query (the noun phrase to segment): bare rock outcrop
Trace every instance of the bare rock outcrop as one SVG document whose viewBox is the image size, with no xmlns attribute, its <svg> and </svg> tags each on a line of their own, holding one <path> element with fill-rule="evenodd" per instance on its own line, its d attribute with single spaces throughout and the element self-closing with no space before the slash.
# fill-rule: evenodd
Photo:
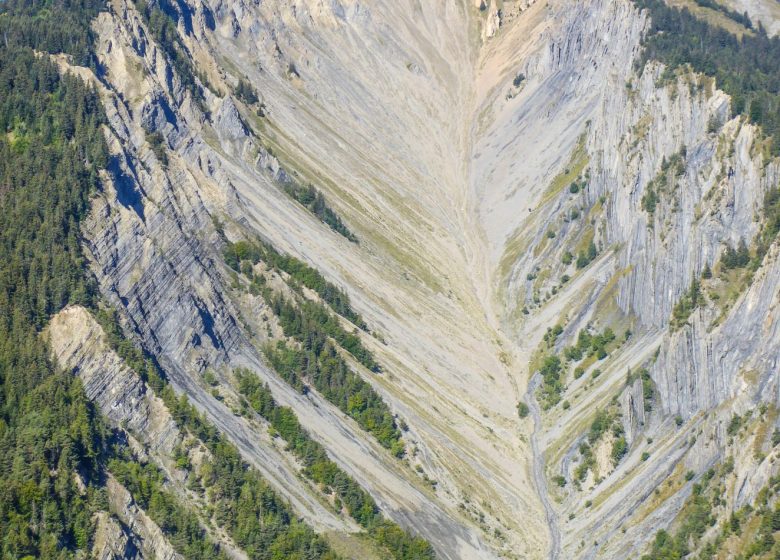
<svg viewBox="0 0 780 560">
<path fill-rule="evenodd" d="M 122 524 L 138 543 L 138 547 L 141 552 L 140 558 L 154 558 L 160 560 L 179 560 L 183 557 L 176 553 L 161 530 L 148 516 L 145 512 L 136 505 L 128 491 L 113 477 L 109 477 L 106 483 L 107 493 L 112 513 L 120 520 Z M 120 536 L 120 543 L 123 539 L 114 528 L 113 532 Z"/>
<path fill-rule="evenodd" d="M 98 560 L 119 560 L 123 559 L 134 560 L 141 560 L 145 557 L 138 549 L 138 545 L 135 541 L 134 536 L 127 531 L 119 521 L 106 512 L 100 512 L 96 514 L 93 538 L 92 557 Z"/>
<path fill-rule="evenodd" d="M 87 395 L 115 425 L 123 427 L 139 437 L 155 451 L 164 455 L 170 455 L 181 437 L 178 429 L 164 404 L 148 390 L 143 380 L 108 346 L 102 328 L 86 309 L 80 306 L 72 306 L 65 309 L 52 318 L 48 328 L 49 339 L 54 357 L 61 366 L 73 371 L 82 381 Z"/>
</svg>

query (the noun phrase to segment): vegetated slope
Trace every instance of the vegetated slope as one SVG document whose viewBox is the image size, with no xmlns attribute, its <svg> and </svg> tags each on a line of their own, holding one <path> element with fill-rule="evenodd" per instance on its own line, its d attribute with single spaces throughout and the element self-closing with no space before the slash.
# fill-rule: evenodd
<svg viewBox="0 0 780 560">
<path fill-rule="evenodd" d="M 78 380 L 52 363 L 37 334 L 51 315 L 70 302 L 93 303 L 94 287 L 83 274 L 83 257 L 80 246 L 79 222 L 88 210 L 88 201 L 97 184 L 97 171 L 106 164 L 106 149 L 99 126 L 105 121 L 95 93 L 75 77 L 61 77 L 53 63 L 36 57 L 31 47 L 45 48 L 51 40 L 38 37 L 29 17 L 20 14 L 14 18 L 19 34 L 0 48 L 0 119 L 2 130 L 0 141 L 0 371 L 2 387 L 2 416 L 0 422 L 0 445 L 3 459 L 0 528 L 3 557 L 72 555 L 88 547 L 92 526 L 91 514 L 102 507 L 99 489 L 100 458 L 106 443 L 106 428 L 85 396 Z M 60 40 L 76 50 L 88 39 L 77 21 L 58 28 Z M 4 6 L 3 25 L 7 22 L 9 13 L 23 12 L 15 3 Z M 83 16 L 88 21 L 97 10 L 86 7 Z M 79 490 L 80 479 L 87 485 L 84 491 Z"/>
<path fill-rule="evenodd" d="M 114 343 L 125 385 L 106 384 L 109 389 L 153 391 L 179 430 L 173 439 L 155 431 L 140 434 L 146 456 L 114 450 L 113 472 L 175 548 L 182 533 L 205 531 L 203 542 L 229 552 L 268 550 L 232 516 L 233 508 L 216 468 L 243 487 L 282 494 L 294 512 L 324 537 L 322 542 L 301 524 L 291 542 L 348 556 L 447 557 L 602 557 L 678 554 L 717 542 L 748 548 L 753 529 L 738 539 L 733 526 L 762 522 L 757 553 L 770 551 L 776 381 L 771 372 L 777 351 L 776 164 L 771 136 L 776 118 L 773 61 L 749 56 L 775 40 L 745 31 L 743 44 L 660 3 L 600 0 L 447 4 L 410 2 L 336 3 L 114 2 L 92 20 L 91 36 L 95 57 L 56 60 L 96 84 L 105 113 L 109 168 L 83 222 L 84 249 L 101 295 L 118 310 L 120 324 L 158 365 L 144 361 L 130 343 Z M 681 25 L 715 41 L 679 43 L 667 39 Z M 57 347 L 81 347 L 77 328 L 62 328 Z M 93 366 L 112 354 L 101 348 L 79 357 Z M 753 453 L 736 454 L 734 438 L 751 442 Z M 165 515 L 182 507 L 181 524 L 170 525 Z M 250 519 L 258 513 L 239 500 Z M 109 338 L 121 332 L 106 322 Z"/>
</svg>

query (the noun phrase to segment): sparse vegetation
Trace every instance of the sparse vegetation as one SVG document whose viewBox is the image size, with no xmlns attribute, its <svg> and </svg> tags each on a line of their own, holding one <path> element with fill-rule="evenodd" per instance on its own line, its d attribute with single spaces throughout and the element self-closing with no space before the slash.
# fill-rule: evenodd
<svg viewBox="0 0 780 560">
<path fill-rule="evenodd" d="M 658 531 L 649 555 L 643 556 L 643 560 L 664 560 L 688 557 L 689 554 L 699 552 L 695 557 L 704 560 L 713 560 L 720 557 L 719 553 L 724 550 L 738 550 L 741 558 L 775 558 L 780 550 L 776 543 L 775 535 L 780 529 L 780 504 L 777 500 L 777 491 L 780 486 L 780 478 L 775 477 L 759 492 L 755 504 L 745 506 L 735 512 L 725 508 L 726 503 L 723 499 L 725 480 L 734 469 L 734 457 L 728 457 L 718 469 L 709 469 L 698 483 L 693 484 L 692 492 L 678 516 L 677 528 L 673 531 Z M 721 518 L 720 530 L 710 534 L 706 542 L 702 542 L 709 529 L 717 524 Z M 695 478 L 694 471 L 687 471 L 684 478 L 689 482 Z M 771 556 L 765 555 L 772 552 Z"/>
<path fill-rule="evenodd" d="M 189 401 L 184 394 L 177 396 L 154 361 L 122 336 L 113 311 L 108 310 L 99 314 L 98 318 L 107 335 L 107 341 L 129 367 L 135 370 L 162 400 L 179 428 L 204 444 L 212 458 L 202 466 L 198 475 L 199 486 L 206 489 L 215 510 L 214 519 L 219 526 L 224 528 L 252 560 L 266 560 L 268 551 L 273 551 L 270 558 L 281 560 L 298 555 L 328 560 L 337 558 L 322 538 L 295 517 L 289 507 L 256 471 L 243 460 L 237 448 L 208 421 Z M 129 476 L 140 476 L 138 489 L 142 494 L 146 492 L 150 502 L 155 492 L 154 481 L 144 481 L 150 476 L 156 477 L 153 466 L 145 467 L 142 463 L 140 471 L 131 470 Z M 165 505 L 168 498 L 160 494 L 160 516 L 175 515 L 178 523 L 186 521 L 180 515 L 186 515 L 172 505 Z M 202 540 L 202 536 L 187 522 L 175 538 Z M 197 542 L 191 545 L 185 539 L 180 546 L 197 546 Z M 118 475 L 123 467 L 114 465 Z M 116 455 L 121 460 L 127 460 L 127 456 Z"/>
<path fill-rule="evenodd" d="M 280 296 L 271 295 L 270 290 L 266 290 L 266 299 L 273 312 L 277 316 L 286 336 L 294 338 L 303 344 L 305 348 L 320 348 L 326 345 L 330 337 L 342 348 L 348 352 L 361 364 L 371 371 L 378 372 L 380 368 L 373 355 L 362 343 L 358 335 L 345 331 L 338 319 L 328 312 L 326 307 L 314 301 L 304 301 L 294 305 Z"/>
<path fill-rule="evenodd" d="M 243 460 L 237 448 L 191 405 L 185 395 L 176 396 L 172 388 L 165 380 L 161 372 L 157 372 L 155 377 L 162 386 L 159 394 L 180 429 L 185 430 L 202 442 L 211 453 L 211 459 L 201 468 L 200 479 L 201 485 L 206 489 L 214 503 L 216 521 L 252 559 L 266 559 L 268 551 L 273 551 L 271 558 L 281 559 L 296 556 L 331 559 L 335 557 L 323 539 L 295 517 L 289 507 L 257 472 Z M 152 371 L 155 366 L 149 362 L 147 368 Z"/>
<path fill-rule="evenodd" d="M 610 434 L 612 439 L 610 457 L 613 467 L 617 465 L 628 452 L 628 444 L 625 438 L 623 425 L 620 419 L 617 408 L 614 403 L 607 408 L 598 410 L 589 428 L 586 440 L 579 445 L 580 461 L 574 472 L 575 479 L 579 484 L 586 479 L 588 472 L 595 469 L 597 464 L 593 449 L 606 434 Z"/>
<path fill-rule="evenodd" d="M 592 334 L 586 329 L 579 330 L 577 341 L 575 345 L 566 347 L 563 353 L 566 359 L 576 363 L 586 357 L 594 356 L 601 361 L 608 356 L 608 348 L 615 342 L 616 338 L 615 334 L 611 328 L 607 327 L 602 333 Z"/>
<path fill-rule="evenodd" d="M 557 341 L 564 329 L 560 324 L 548 329 L 543 338 L 544 346 L 539 350 L 538 369 L 543 381 L 540 391 L 541 403 L 545 410 L 559 403 L 564 389 L 563 376 L 569 364 L 578 362 L 585 358 L 592 361 L 607 359 L 610 350 L 619 344 L 612 329 L 608 327 L 601 333 L 591 334 L 586 328 L 579 331 L 577 344 L 564 348 L 562 353 L 565 363 L 553 350 Z M 586 369 L 582 366 L 576 366 L 573 374 L 575 379 L 579 379 L 584 373 Z M 594 379 L 600 375 L 602 370 L 596 369 L 591 373 Z"/>
<path fill-rule="evenodd" d="M 321 304 L 301 297 L 296 303 L 276 294 L 262 282 L 257 289 L 277 317 L 285 335 L 296 342 L 279 341 L 264 348 L 266 356 L 279 375 L 299 391 L 306 392 L 310 384 L 326 398 L 355 420 L 363 429 L 374 435 L 381 444 L 397 456 L 403 456 L 405 449 L 396 422 L 387 405 L 370 385 L 351 369 L 339 351 L 339 347 L 350 353 L 358 362 L 375 373 L 381 370 L 370 351 L 365 348 L 357 334 L 347 332 L 336 318 Z M 255 244 L 244 241 L 227 245 L 224 251 L 225 260 L 234 270 L 242 271 L 242 263 L 264 263 L 271 269 L 289 274 L 294 288 L 299 283 L 313 290 L 329 304 L 333 310 L 347 316 L 359 326 L 365 328 L 362 318 L 352 310 L 346 294 L 328 282 L 315 270 L 294 258 L 282 255 L 266 244 Z M 258 285 L 250 268 L 243 273 L 252 276 L 254 285 Z"/>
<path fill-rule="evenodd" d="M 641 207 L 649 216 L 649 226 L 653 225 L 652 219 L 658 205 L 661 201 L 661 195 L 667 193 L 671 190 L 670 187 L 676 185 L 676 179 L 685 173 L 686 166 L 685 159 L 687 156 L 687 150 L 684 145 L 680 150 L 672 155 L 668 160 L 664 157 L 661 164 L 661 168 L 657 176 L 646 185 L 645 191 L 641 200 Z"/>
<path fill-rule="evenodd" d="M 204 113 L 207 112 L 202 85 L 208 85 L 205 76 L 198 74 L 191 61 L 189 52 L 178 34 L 177 25 L 181 16 L 178 7 L 164 0 L 154 3 L 150 3 L 145 0 L 134 0 L 137 8 L 155 41 L 168 58 L 184 88 L 189 91 L 193 99 Z"/>
</svg>

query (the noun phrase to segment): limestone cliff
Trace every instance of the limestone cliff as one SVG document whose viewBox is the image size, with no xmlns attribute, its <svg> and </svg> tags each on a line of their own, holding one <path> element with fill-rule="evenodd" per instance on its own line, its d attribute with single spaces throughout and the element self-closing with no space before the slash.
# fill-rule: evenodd
<svg viewBox="0 0 780 560">
<path fill-rule="evenodd" d="M 780 260 L 773 245 L 758 270 L 736 290 L 725 279 L 704 282 L 705 301 L 679 322 L 674 315 L 694 279 L 716 266 L 724 249 L 756 238 L 765 193 L 779 183 L 780 165 L 761 149 L 761 131 L 730 111 L 730 99 L 713 79 L 684 70 L 671 74 L 657 61 L 637 67 L 648 16 L 628 0 L 462 2 L 320 0 L 188 0 L 166 5 L 196 75 L 185 81 L 131 0 L 113 0 L 93 24 L 101 73 L 96 79 L 110 124 L 106 128 L 112 160 L 84 231 L 85 248 L 102 295 L 119 310 L 124 331 L 157 360 L 178 392 L 185 393 L 317 530 L 352 533 L 359 529 L 298 478 L 296 465 L 238 414 L 234 367 L 249 367 L 268 383 L 276 401 L 293 409 L 304 426 L 340 467 L 370 492 L 383 512 L 429 540 L 442 558 L 637 557 L 659 529 L 667 528 L 703 473 L 733 453 L 725 426 L 734 415 L 778 402 Z M 262 240 L 312 266 L 345 291 L 369 327 L 357 336 L 382 364 L 381 374 L 355 367 L 406 425 L 407 458 L 399 461 L 317 391 L 300 394 L 267 364 L 261 346 L 278 334 L 263 298 L 248 294 L 221 255 L 227 241 Z M 52 322 L 52 346 L 59 361 L 79 373 L 89 394 L 114 423 L 126 423 L 164 463 L 181 436 L 139 380 L 104 350 L 95 322 L 71 307 Z M 583 362 L 581 377 L 568 365 L 557 404 L 537 407 L 540 352 L 562 354 L 583 329 L 596 333 L 614 333 L 604 357 Z M 737 455 L 729 507 L 750 503 L 775 472 L 768 438 L 756 436 L 757 454 Z M 314 184 L 359 242 L 341 236 L 284 190 L 291 184 Z M 125 515 L 100 521 L 106 559 L 146 539 Z M 574 474 L 587 459 L 581 451 L 597 409 L 613 414 L 615 433 L 589 443 L 593 466 Z M 621 436 L 627 441 L 624 452 L 613 465 L 609 447 Z M 518 418 L 517 403 L 532 399 L 531 415 Z M 763 14 L 764 2 L 731 2 Z M 238 87 L 250 83 L 256 100 Z M 203 381 L 213 374 L 214 391 Z"/>
</svg>

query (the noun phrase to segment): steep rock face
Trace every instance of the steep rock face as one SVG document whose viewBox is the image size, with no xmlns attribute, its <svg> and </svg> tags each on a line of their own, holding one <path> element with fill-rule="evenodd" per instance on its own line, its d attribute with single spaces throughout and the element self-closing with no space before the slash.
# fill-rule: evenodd
<svg viewBox="0 0 780 560">
<path fill-rule="evenodd" d="M 122 559 L 139 560 L 143 558 L 132 539 L 122 526 L 106 512 L 99 512 L 97 516 L 95 530 L 93 537 L 94 542 L 92 552 L 92 556 L 98 560 L 117 560 Z"/>
<path fill-rule="evenodd" d="M 587 86 L 578 97 L 577 111 L 561 118 L 537 109 L 519 115 L 520 128 L 541 120 L 549 127 L 580 122 L 579 127 L 565 134 L 557 165 L 547 160 L 540 168 L 553 172 L 535 182 L 540 188 L 557 187 L 531 199 L 529 216 L 508 247 L 522 255 L 517 259 L 504 257 L 513 267 L 505 293 L 509 306 L 530 307 L 530 317 L 518 320 L 520 333 L 536 344 L 533 330 L 560 322 L 566 326 L 563 337 L 569 342 L 588 323 L 630 326 L 635 337 L 599 370 L 598 381 L 567 379 L 571 410 L 551 413 L 542 436 L 542 447 L 548 449 L 548 475 L 572 477 L 572 467 L 593 412 L 619 396 L 628 440 L 634 451 L 602 480 L 587 482 L 583 491 L 554 491 L 561 496 L 560 519 L 572 512 L 577 518 L 563 523 L 564 549 L 581 557 L 637 555 L 643 541 L 688 495 L 690 483 L 664 500 L 652 499 L 653 491 L 665 480 L 687 468 L 699 473 L 725 458 L 726 436 L 722 427 L 732 415 L 750 410 L 759 402 L 776 403 L 777 318 L 771 311 L 777 303 L 776 253 L 772 250 L 751 284 L 732 304 L 712 303 L 695 310 L 684 327 L 669 326 L 674 308 L 706 266 L 714 266 L 725 246 L 753 239 L 759 228 L 758 217 L 767 189 L 777 184 L 777 164 L 763 157 L 757 129 L 731 117 L 728 97 L 709 79 L 684 73 L 669 80 L 658 65 L 650 64 L 638 76 L 628 64 L 617 66 L 598 80 L 608 84 L 601 94 L 596 86 Z M 621 48 L 631 61 L 644 18 L 627 4 L 623 15 L 595 22 L 594 36 L 604 41 L 595 53 L 626 36 Z M 594 71 L 599 61 L 566 56 L 588 41 L 570 33 L 558 39 L 565 47 L 549 51 L 573 66 L 568 83 L 580 81 Z M 740 463 L 745 488 L 754 492 L 767 482 L 767 460 L 744 457 Z M 639 381 L 624 389 L 627 368 L 635 371 L 645 364 L 649 368 L 654 390 L 653 412 L 646 410 Z M 562 259 L 567 250 L 575 254 L 589 233 L 600 253 L 595 262 L 581 271 Z M 532 80 L 509 103 L 544 95 L 544 101 L 571 91 L 565 81 L 550 91 Z M 643 199 L 652 188 L 660 198 L 653 211 L 648 211 Z M 588 12 L 590 19 L 622 8 L 617 4 Z M 671 180 L 665 162 L 680 161 Z M 627 30 L 633 20 L 635 33 L 621 33 L 615 25 Z M 639 461 L 639 450 L 645 450 L 650 459 Z M 569 182 L 579 182 L 578 190 L 568 191 Z M 596 504 L 590 509 L 581 506 L 587 499 Z M 591 105 L 585 101 L 590 93 L 597 97 Z M 559 279 L 571 274 L 570 285 Z M 538 138 L 550 138 L 538 129 Z"/>
<path fill-rule="evenodd" d="M 507 306 L 512 307 L 517 303 L 516 283 L 524 280 L 534 256 L 516 248 L 516 241 L 529 235 L 543 240 L 547 224 L 555 223 L 557 207 L 540 215 L 533 214 L 551 199 L 548 186 L 571 164 L 569 159 L 586 127 L 599 113 L 603 103 L 622 89 L 631 71 L 631 64 L 638 51 L 640 39 L 645 23 L 630 2 L 598 2 L 550 4 L 544 11 L 537 7 L 495 44 L 487 44 L 478 78 L 486 93 L 480 100 L 479 110 L 491 116 L 476 123 L 470 182 L 480 219 L 489 241 L 493 267 L 501 263 L 515 273 L 510 273 Z M 513 87 L 512 78 L 519 73 L 526 77 L 519 87 Z M 502 275 L 497 282 L 507 281 Z"/>
<path fill-rule="evenodd" d="M 107 197 L 95 201 L 94 224 L 88 225 L 88 249 L 104 292 L 128 313 L 128 325 L 139 333 L 146 348 L 159 357 L 175 385 L 189 393 L 195 403 L 214 415 L 215 424 L 247 443 L 246 428 L 197 384 L 198 371 L 228 363 L 252 366 L 269 379 L 281 403 L 290 404 L 315 435 L 319 436 L 349 472 L 373 492 L 381 506 L 419 530 L 453 557 L 487 556 L 487 551 L 457 511 L 462 498 L 450 472 L 467 468 L 468 477 L 477 482 L 486 452 L 463 455 L 449 444 L 452 420 L 446 416 L 436 419 L 437 426 L 418 447 L 426 454 L 424 443 L 433 442 L 448 460 L 438 459 L 429 467 L 448 493 L 430 503 L 417 474 L 400 471 L 390 458 L 384 457 L 332 407 L 313 396 L 304 399 L 285 386 L 258 360 L 257 353 L 239 333 L 239 312 L 224 297 L 226 286 L 212 283 L 218 268 L 209 264 L 216 236 L 204 222 L 203 207 L 209 208 L 216 219 L 228 214 L 238 224 L 250 224 L 284 250 L 317 252 L 319 267 L 338 278 L 347 271 L 364 286 L 373 280 L 382 291 L 358 293 L 356 297 L 382 301 L 382 312 L 361 306 L 369 321 L 397 321 L 391 332 L 435 359 L 436 384 L 445 383 L 455 364 L 450 354 L 421 344 L 427 326 L 391 311 L 400 296 L 408 302 L 404 306 L 424 305 L 446 333 L 454 325 L 463 325 L 464 356 L 481 384 L 489 371 L 504 368 L 494 350 L 471 352 L 469 348 L 495 345 L 490 337 L 475 336 L 446 297 L 429 300 L 431 292 L 420 280 L 433 281 L 425 261 L 408 261 L 417 271 L 402 272 L 406 276 L 418 275 L 409 290 L 381 281 L 387 269 L 385 258 L 369 257 L 330 232 L 280 192 L 273 182 L 283 176 L 276 161 L 248 137 L 229 100 L 213 100 L 213 124 L 199 124 L 199 116 L 188 114 L 186 101 L 176 101 L 177 89 L 165 90 L 152 48 L 136 49 L 140 42 L 121 38 L 132 32 L 137 19 L 129 6 L 117 4 L 115 10 L 123 18 L 103 17 L 97 24 L 110 83 L 126 102 L 106 91 L 114 150 L 126 181 L 107 181 Z M 414 431 L 426 429 L 427 420 L 414 421 L 417 403 L 438 391 L 428 387 L 433 379 L 415 365 L 429 360 L 421 357 L 410 361 L 391 347 L 383 352 L 393 361 L 389 371 L 415 371 L 414 376 L 394 375 L 386 379 L 401 399 L 402 414 Z M 473 394 L 464 378 L 457 397 L 447 395 L 438 408 L 450 415 L 465 414 L 474 430 L 473 439 L 488 450 L 502 439 L 490 435 L 491 442 L 481 443 L 487 431 L 482 418 L 489 411 L 487 394 Z M 165 99 L 177 125 L 155 123 L 166 135 L 171 155 L 167 170 L 161 167 L 140 138 L 144 114 L 165 114 L 162 110 L 144 109 L 147 103 L 160 104 Z M 490 498 L 502 507 L 525 509 L 536 497 L 515 467 L 517 441 L 507 440 L 505 456 L 493 468 L 517 488 L 503 499 Z M 511 430 L 514 401 L 506 390 L 499 430 Z M 144 211 L 132 205 L 121 206 L 121 189 L 135 191 Z M 447 404 L 451 398 L 477 400 L 464 412 Z M 311 518 L 332 527 L 333 518 L 321 513 Z M 540 550 L 541 529 L 526 537 Z M 417 223 L 403 226 L 416 244 Z M 157 90 L 166 91 L 141 98 L 130 93 Z M 519 523 L 519 518 L 507 511 L 503 523 Z M 519 546 L 529 546 L 519 532 L 511 531 Z M 144 84 L 130 83 L 133 68 Z M 496 487 L 483 489 L 493 494 L 506 483 L 497 481 Z M 295 239 L 320 243 L 318 247 L 303 245 Z M 369 255 L 380 247 L 367 240 Z M 253 454 L 263 454 L 252 442 Z M 404 332 L 411 324 L 417 333 Z M 415 511 L 426 511 L 423 521 Z M 128 20 L 119 30 L 116 22 Z M 402 65 L 396 72 L 410 72 Z M 229 222 L 226 231 L 236 231 Z M 333 253 L 334 245 L 344 253 Z"/>
<path fill-rule="evenodd" d="M 53 355 L 60 366 L 71 370 L 81 379 L 87 396 L 97 404 L 104 415 L 116 426 L 120 426 L 141 442 L 148 451 L 170 464 L 174 446 L 181 441 L 181 436 L 167 409 L 159 399 L 150 394 L 145 384 L 108 345 L 101 327 L 82 306 L 70 306 L 54 316 L 48 327 L 48 336 Z M 109 474 L 106 484 L 106 492 L 112 517 L 103 512 L 97 515 L 93 554 L 100 558 L 159 558 L 169 560 L 180 559 L 158 526 L 136 505 L 128 491 Z"/>
<path fill-rule="evenodd" d="M 112 512 L 118 517 L 121 522 L 140 544 L 138 547 L 143 554 L 138 557 L 153 558 L 164 560 L 178 560 L 183 557 L 176 553 L 158 526 L 134 502 L 128 491 L 112 477 L 109 477 L 106 484 L 108 497 Z"/>
<path fill-rule="evenodd" d="M 192 498 L 184 490 L 187 475 L 175 466 L 174 450 L 185 439 L 161 399 L 153 395 L 142 379 L 107 345 L 102 328 L 85 308 L 72 305 L 54 316 L 48 328 L 49 341 L 55 359 L 61 366 L 71 370 L 82 379 L 87 396 L 95 402 L 112 424 L 127 434 L 129 443 L 136 453 L 155 462 L 175 484 L 182 499 Z M 309 516 L 315 525 L 325 529 L 351 532 L 358 530 L 354 525 L 335 516 L 318 501 L 298 475 L 298 466 L 276 448 L 271 446 L 255 447 L 248 442 L 259 437 L 245 425 L 225 426 L 225 419 L 233 416 L 225 407 L 220 427 L 243 445 L 250 463 L 256 466 L 270 481 L 275 483 L 297 510 Z M 146 513 L 134 503 L 129 493 L 112 477 L 106 484 L 113 512 L 132 533 L 145 541 L 152 540 L 151 548 L 142 548 L 147 557 L 150 550 L 157 550 L 157 540 L 164 551 L 167 542 Z M 196 385 L 189 389 L 197 400 Z M 234 544 L 227 541 L 222 544 L 235 549 Z"/>
<path fill-rule="evenodd" d="M 594 138 L 614 138 L 612 151 L 606 145 L 593 151 L 601 155 L 631 147 L 627 159 L 598 160 L 594 167 L 604 174 L 595 176 L 588 196 L 598 197 L 609 192 L 615 201 L 607 206 L 604 245 L 621 244 L 618 268 L 631 271 L 618 282 L 617 304 L 644 325 L 659 328 L 667 326 L 674 306 L 704 268 L 715 264 L 726 245 L 735 246 L 742 240 L 751 240 L 758 231 L 756 219 L 768 187 L 777 183 L 777 165 L 765 166 L 760 152 L 754 149 L 756 130 L 736 120 L 727 122 L 717 135 L 706 131 L 711 118 L 724 123 L 728 118 L 728 99 L 722 93 L 711 90 L 713 83 L 691 77 L 681 78 L 666 88 L 656 87 L 662 69 L 650 67 L 638 80 L 637 90 L 625 94 L 637 100 L 625 107 L 610 107 L 605 114 L 627 117 L 621 133 L 594 133 Z M 763 319 L 749 313 L 755 306 L 750 296 L 739 302 L 723 325 L 708 333 L 708 321 L 702 321 L 673 335 L 653 371 L 665 412 L 689 417 L 699 411 L 711 409 L 733 395 L 733 379 L 751 355 L 761 363 L 764 348 L 771 354 L 775 343 L 761 335 Z M 641 209 L 641 202 L 650 181 L 660 173 L 662 160 L 671 158 L 685 147 L 685 167 L 671 191 L 660 196 L 669 198 L 653 217 Z M 648 135 L 639 138 L 628 131 L 627 122 L 636 128 L 642 119 Z M 743 337 L 733 336 L 741 328 Z M 628 222 L 626 215 L 638 218 Z"/>
<path fill-rule="evenodd" d="M 777 323 L 762 316 L 775 302 L 780 275 L 773 252 L 767 265 L 719 321 L 714 309 L 696 310 L 685 327 L 669 329 L 671 312 L 695 275 L 717 260 L 724 244 L 753 238 L 764 191 L 778 181 L 778 165 L 763 161 L 754 128 L 730 117 L 729 98 L 707 79 L 682 74 L 669 81 L 656 63 L 637 74 L 634 64 L 647 20 L 629 1 L 503 2 L 499 27 L 497 4 L 464 2 L 180 1 L 179 35 L 207 84 L 201 103 L 183 85 L 131 2 L 117 0 L 95 21 L 112 164 L 85 230 L 86 250 L 103 294 L 122 312 L 124 327 L 161 363 L 176 389 L 186 393 L 316 528 L 354 532 L 357 527 L 326 507 L 299 481 L 295 467 L 207 390 L 200 376 L 212 370 L 231 403 L 230 368 L 252 367 L 342 467 L 372 493 L 383 511 L 430 540 L 447 558 L 544 557 L 561 534 L 561 557 L 632 557 L 678 511 L 692 484 L 656 502 L 650 498 L 662 482 L 682 467 L 702 469 L 722 459 L 725 419 L 759 400 L 776 399 Z M 257 348 L 267 337 L 251 327 L 262 306 L 239 296 L 219 253 L 225 240 L 260 237 L 313 265 L 346 290 L 376 336 L 361 336 L 383 365 L 382 376 L 360 371 L 408 425 L 416 463 L 439 484 L 432 492 L 412 469 L 393 459 L 342 413 L 313 392 L 301 396 L 266 366 Z M 526 395 L 531 357 L 548 326 L 564 324 L 558 350 L 588 324 L 632 329 L 634 335 L 601 365 L 599 378 L 566 379 L 570 408 L 541 413 L 537 427 L 517 417 L 516 404 Z M 631 451 L 601 482 L 592 475 L 582 492 L 545 486 L 543 478 L 572 474 L 590 417 L 617 398 Z M 89 393 L 114 417 L 142 418 L 143 396 L 134 381 L 106 373 L 116 369 L 111 361 L 84 378 Z M 317 184 L 361 242 L 349 243 L 284 194 L 280 187 L 288 181 Z M 685 146 L 683 169 L 652 213 L 642 208 L 650 184 Z M 749 501 L 773 469 L 745 458 L 738 466 L 741 504 Z M 626 371 L 648 366 L 654 394 L 647 404 L 640 379 L 626 387 Z M 597 258 L 580 270 L 562 257 L 587 248 L 592 239 Z M 240 79 L 252 84 L 262 102 L 250 106 L 231 93 Z M 78 363 L 81 350 L 71 341 L 58 345 L 62 358 Z M 161 429 L 133 420 L 159 443 L 167 438 Z M 155 131 L 163 138 L 157 148 L 149 140 Z"/>
<path fill-rule="evenodd" d="M 247 206 L 247 197 L 255 194 L 247 185 L 256 185 L 266 205 L 258 207 L 272 219 L 273 235 L 286 234 L 301 224 L 320 237 L 324 226 L 289 200 L 274 182 L 286 179 L 276 159 L 249 137 L 232 101 L 210 97 L 213 119 L 205 124 L 176 80 L 160 62 L 158 50 L 134 37 L 149 37 L 132 6 L 116 2 L 113 14 L 103 14 L 95 24 L 110 86 L 102 91 L 110 121 L 110 146 L 117 166 L 106 180 L 106 193 L 94 201 L 93 221 L 87 225 L 87 250 L 104 294 L 124 311 L 127 328 L 138 335 L 145 348 L 157 356 L 175 386 L 212 417 L 212 421 L 242 448 L 246 458 L 283 491 L 308 521 L 319 528 L 353 531 L 355 526 L 323 508 L 318 497 L 300 487 L 295 465 L 285 465 L 277 453 L 266 448 L 243 419 L 234 418 L 228 407 L 216 400 L 200 383 L 200 374 L 208 367 L 220 369 L 230 365 L 249 365 L 268 379 L 279 402 L 293 406 L 303 423 L 325 443 L 349 473 L 373 491 L 382 508 L 420 530 L 453 556 L 489 554 L 474 533 L 435 503 L 429 503 L 419 476 L 409 471 L 398 472 L 397 465 L 329 403 L 314 395 L 300 396 L 266 368 L 240 326 L 241 315 L 228 298 L 228 280 L 214 261 L 219 236 L 213 223 L 228 216 L 227 231 L 236 231 L 248 219 L 236 210 Z M 170 154 L 167 168 L 144 143 L 144 128 L 162 131 Z M 338 242 L 332 233 L 322 241 Z M 426 511 L 422 521 L 417 511 Z"/>
<path fill-rule="evenodd" d="M 162 455 L 171 455 L 174 447 L 181 438 L 179 431 L 169 413 L 161 401 L 149 392 L 144 382 L 136 373 L 126 366 L 122 360 L 108 345 L 101 327 L 82 306 L 73 306 L 65 309 L 53 317 L 48 328 L 52 351 L 57 363 L 73 371 L 82 381 L 87 397 L 94 401 L 113 424 L 124 426 L 151 446 L 153 451 Z"/>
<path fill-rule="evenodd" d="M 129 309 L 134 328 L 140 330 L 152 353 L 185 355 L 195 368 L 203 368 L 201 354 L 207 354 L 209 361 L 221 361 L 241 336 L 227 303 L 221 296 L 211 259 L 201 245 L 209 239 L 200 239 L 192 232 L 201 232 L 212 223 L 205 204 L 214 197 L 226 197 L 224 192 L 198 192 L 196 178 L 172 161 L 168 174 L 145 141 L 148 134 L 157 131 L 163 134 L 167 145 L 196 151 L 190 126 L 200 130 L 202 117 L 191 96 L 168 64 L 164 54 L 151 39 L 138 13 L 129 4 L 115 3 L 116 17 L 101 13 L 94 25 L 101 38 L 98 48 L 111 72 L 112 91 L 121 97 L 107 97 L 107 111 L 111 126 L 110 144 L 115 157 L 111 171 L 112 193 L 118 203 L 115 208 L 98 199 L 93 215 L 94 222 L 86 225 L 86 229 L 93 232 L 88 250 L 96 262 L 103 291 Z M 197 290 L 182 289 L 182 278 Z"/>
</svg>

